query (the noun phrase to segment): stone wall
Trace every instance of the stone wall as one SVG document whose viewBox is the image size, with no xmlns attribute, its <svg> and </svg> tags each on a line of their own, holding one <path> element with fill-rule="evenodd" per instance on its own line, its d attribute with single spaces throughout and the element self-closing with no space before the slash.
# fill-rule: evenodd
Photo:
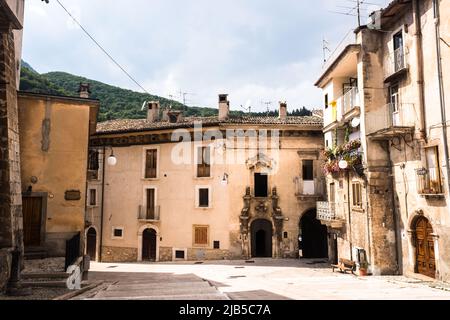
<svg viewBox="0 0 450 320">
<path fill-rule="evenodd" d="M 168 261 L 172 261 L 173 260 L 172 251 L 172 247 L 160 247 L 159 250 L 159 261 L 164 262 Z"/>
<path fill-rule="evenodd" d="M 221 260 L 230 259 L 230 254 L 228 250 L 215 249 L 211 249 L 205 248 L 206 249 L 198 248 L 188 248 L 187 251 L 187 260 L 189 261 L 210 260 Z"/>
<path fill-rule="evenodd" d="M 103 246 L 102 249 L 102 254 L 101 261 L 104 262 L 136 262 L 137 260 L 138 253 L 136 248 L 127 248 L 117 247 Z"/>
<path fill-rule="evenodd" d="M 15 52 L 13 31 L 9 28 L 0 30 L 0 248 L 18 248 L 23 251 L 22 211 L 21 188 L 20 161 L 19 134 L 18 127 L 18 113 L 16 83 Z M 9 271 L 4 268 L 9 268 L 9 264 L 2 262 L 0 268 L 0 288 L 3 288 L 8 278 Z M 3 251 L 6 261 L 9 261 L 10 255 Z M 4 26 L 3 20 L 1 25 Z"/>
<path fill-rule="evenodd" d="M 5 288 L 6 290 L 6 285 L 10 276 L 11 266 L 11 255 L 9 251 L 9 250 L 4 249 L 0 249 L 0 293 L 4 292 Z"/>
</svg>

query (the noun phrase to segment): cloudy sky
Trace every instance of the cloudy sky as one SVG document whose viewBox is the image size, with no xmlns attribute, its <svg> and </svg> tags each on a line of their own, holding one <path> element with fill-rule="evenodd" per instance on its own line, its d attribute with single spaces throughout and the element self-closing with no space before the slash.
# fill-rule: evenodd
<svg viewBox="0 0 450 320">
<path fill-rule="evenodd" d="M 186 97 L 188 105 L 216 106 L 218 93 L 229 93 L 232 109 L 239 109 L 250 100 L 253 110 L 265 110 L 264 102 L 272 102 L 271 109 L 275 108 L 280 100 L 287 101 L 290 109 L 303 106 L 312 107 L 320 105 L 320 92 L 313 85 L 321 70 L 323 60 L 322 45 L 323 36 L 327 39 L 332 50 L 356 24 L 356 17 L 335 14 L 329 11 L 347 12 L 355 3 L 351 0 L 131 0 L 127 1 L 111 0 L 59 0 L 67 8 L 110 54 L 151 93 L 166 97 L 172 95 L 179 100 L 179 91 L 189 93 Z M 40 0 L 26 0 L 23 58 L 39 72 L 63 71 L 138 91 L 142 91 L 113 64 L 71 20 L 55 0 L 47 4 Z M 388 0 L 372 0 L 370 2 L 385 6 Z M 367 5 L 369 12 L 375 7 Z"/>
</svg>

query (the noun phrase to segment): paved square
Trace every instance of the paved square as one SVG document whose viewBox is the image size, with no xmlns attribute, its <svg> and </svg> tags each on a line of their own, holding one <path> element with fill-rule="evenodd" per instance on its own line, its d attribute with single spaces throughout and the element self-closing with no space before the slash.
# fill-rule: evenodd
<svg viewBox="0 0 450 320">
<path fill-rule="evenodd" d="M 312 300 L 357 300 L 361 299 L 392 300 L 397 299 L 406 300 L 439 299 L 450 300 L 450 291 L 434 288 L 440 285 L 431 279 L 425 281 L 399 276 L 373 276 L 363 277 L 331 271 L 329 264 L 314 260 L 290 260 L 254 259 L 252 263 L 244 261 L 211 261 L 200 263 L 189 262 L 159 263 L 92 263 L 88 279 L 92 281 L 103 280 L 107 282 L 106 289 L 83 298 L 100 299 L 167 299 L 182 300 L 186 299 L 205 300 L 235 299 L 240 300 L 275 300 L 279 299 Z"/>
</svg>

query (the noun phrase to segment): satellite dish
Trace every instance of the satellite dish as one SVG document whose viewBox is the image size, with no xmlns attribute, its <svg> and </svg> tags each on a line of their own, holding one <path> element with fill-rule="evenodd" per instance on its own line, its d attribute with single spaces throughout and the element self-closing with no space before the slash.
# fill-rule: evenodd
<svg viewBox="0 0 450 320">
<path fill-rule="evenodd" d="M 355 128 L 359 126 L 361 121 L 359 117 L 355 117 L 357 118 L 354 118 L 351 122 L 352 127 Z"/>
<path fill-rule="evenodd" d="M 142 112 L 145 108 L 147 104 L 147 100 L 146 102 L 145 100 L 142 106 L 141 110 Z"/>
</svg>

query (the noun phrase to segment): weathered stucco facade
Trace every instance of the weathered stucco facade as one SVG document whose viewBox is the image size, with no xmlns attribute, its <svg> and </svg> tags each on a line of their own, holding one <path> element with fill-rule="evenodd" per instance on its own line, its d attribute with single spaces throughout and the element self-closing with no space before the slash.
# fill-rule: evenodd
<svg viewBox="0 0 450 320">
<path fill-rule="evenodd" d="M 150 114 L 147 120 L 119 120 L 99 124 L 96 135 L 91 139 L 91 150 L 97 150 L 98 165 L 91 166 L 97 169 L 89 183 L 90 194 L 97 194 L 97 200 L 87 207 L 86 218 L 89 226 L 86 231 L 94 239 L 86 249 L 99 260 L 106 261 L 128 261 L 155 260 L 159 261 L 190 260 L 245 259 L 259 254 L 272 257 L 298 257 L 299 222 L 303 214 L 315 209 L 316 200 L 323 198 L 321 152 L 323 148 L 322 121 L 321 117 L 253 118 L 227 118 L 227 110 L 222 110 L 225 119 L 209 118 L 166 120 L 155 120 Z M 199 177 L 199 169 L 196 161 L 201 146 L 210 148 L 211 165 L 207 177 Z M 268 222 L 268 227 L 264 231 L 270 247 L 266 252 L 255 252 L 255 225 Z M 154 178 L 145 178 L 147 150 L 156 152 L 156 164 Z M 255 175 L 267 173 L 267 193 L 259 196 L 255 195 Z M 251 138 L 240 137 L 250 133 L 269 136 L 267 148 L 259 149 Z M 147 230 L 154 230 L 154 257 L 146 257 L 146 234 Z M 152 189 L 152 213 L 157 211 L 157 217 L 142 217 L 142 209 L 148 202 L 148 189 Z M 184 137 L 204 136 L 202 140 L 178 143 L 178 139 L 171 141 L 173 136 L 180 128 Z M 302 180 L 302 164 L 305 159 L 314 171 L 306 183 Z M 196 242 L 197 227 L 206 228 L 206 240 L 200 244 Z M 199 203 L 199 190 L 207 191 L 208 198 L 206 206 Z M 118 162 L 115 166 L 108 165 L 108 157 L 113 153 Z M 180 151 L 189 161 L 178 163 L 176 159 Z M 235 133 L 227 138 L 218 137 L 228 131 Z M 194 128 L 194 119 L 202 123 L 202 128 Z"/>
<path fill-rule="evenodd" d="M 331 149 L 329 163 L 348 160 L 348 154 L 336 151 L 336 147 L 349 141 L 362 139 L 357 149 L 363 164 L 352 166 L 354 170 L 337 170 L 328 176 L 329 204 L 323 204 L 326 212 L 331 214 L 322 221 L 339 235 L 337 249 L 339 257 L 357 260 L 350 250 L 356 246 L 366 250 L 373 274 L 419 273 L 449 281 L 449 249 L 448 162 L 447 120 L 444 116 L 449 113 L 448 97 L 443 94 L 449 90 L 449 67 L 450 50 L 448 46 L 450 4 L 447 0 L 431 1 L 394 1 L 381 12 L 373 14 L 375 24 L 355 30 L 355 39 L 327 64 L 323 73 L 316 85 L 323 89 L 325 102 L 325 143 Z M 362 188 L 355 192 L 352 185 L 359 180 Z M 437 11 L 441 15 L 439 20 L 435 15 Z M 440 82 L 439 69 L 443 73 Z M 437 67 L 440 58 L 441 70 Z"/>
<path fill-rule="evenodd" d="M 36 247 L 44 249 L 51 256 L 64 256 L 66 241 L 78 233 L 84 234 L 84 223 L 87 179 L 86 175 L 87 169 L 89 135 L 95 131 L 96 120 L 99 102 L 95 100 L 72 97 L 63 97 L 19 92 L 19 115 L 21 168 L 22 194 L 24 206 L 24 215 L 25 251 Z"/>
</svg>

